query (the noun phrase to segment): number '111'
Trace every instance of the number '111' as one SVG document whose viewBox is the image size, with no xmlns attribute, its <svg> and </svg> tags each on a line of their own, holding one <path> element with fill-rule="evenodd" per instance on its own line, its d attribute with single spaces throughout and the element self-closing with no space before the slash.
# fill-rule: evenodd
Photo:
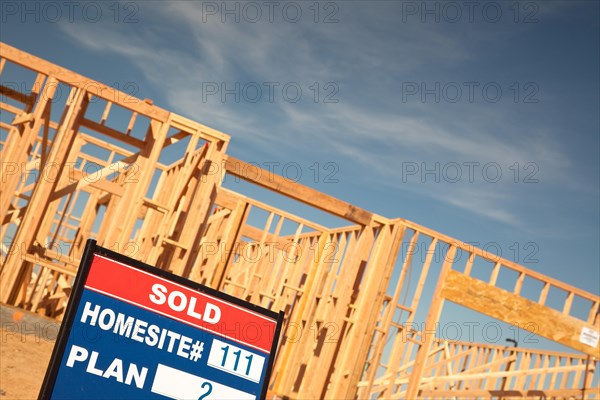
<svg viewBox="0 0 600 400">
<path fill-rule="evenodd" d="M 234 363 L 233 370 L 237 372 L 238 370 L 241 353 L 241 350 L 237 350 L 232 353 L 235 357 L 235 361 Z M 226 362 L 229 350 L 229 345 L 227 345 L 220 348 L 223 350 L 223 357 L 221 363 L 221 367 L 225 367 Z M 245 374 L 249 376 L 253 357 L 252 353 L 244 358 L 247 362 L 246 367 Z"/>
</svg>

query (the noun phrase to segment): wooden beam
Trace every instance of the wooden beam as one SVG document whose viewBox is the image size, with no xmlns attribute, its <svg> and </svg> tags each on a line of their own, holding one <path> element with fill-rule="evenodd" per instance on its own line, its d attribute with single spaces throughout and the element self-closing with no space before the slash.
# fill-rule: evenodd
<svg viewBox="0 0 600 400">
<path fill-rule="evenodd" d="M 134 137 L 129 136 L 124 133 L 109 127 L 90 120 L 82 117 L 81 122 L 81 126 L 91 129 L 97 132 L 118 140 L 122 142 L 126 143 L 140 149 L 144 147 L 145 142 Z"/>
<path fill-rule="evenodd" d="M 525 398 L 530 399 L 539 399 L 562 398 L 566 399 L 571 398 L 581 398 L 581 389 L 529 390 L 488 390 L 476 389 L 470 390 L 466 389 L 458 390 L 451 390 L 445 389 L 436 390 L 433 389 L 429 390 L 424 390 L 420 393 L 422 398 L 444 398 L 463 399 L 486 398 L 497 398 L 506 399 L 513 398 L 521 400 Z"/>
<path fill-rule="evenodd" d="M 314 222 L 300 217 L 267 204 L 248 197 L 232 191 L 226 188 L 221 187 L 217 195 L 216 204 L 232 209 L 236 204 L 238 200 L 246 202 L 254 207 L 258 207 L 267 212 L 274 212 L 279 215 L 288 219 L 292 220 L 297 223 L 300 223 L 309 228 L 315 231 L 315 235 L 319 236 L 320 232 L 325 232 L 334 233 L 341 229 L 341 231 L 346 231 L 347 227 L 335 229 L 330 229 Z M 356 230 L 361 228 L 356 224 Z"/>
<path fill-rule="evenodd" d="M 2 57 L 14 63 L 34 71 L 53 76 L 60 81 L 79 88 L 83 89 L 97 97 L 116 103 L 123 107 L 141 114 L 163 122 L 167 120 L 170 114 L 168 111 L 152 105 L 145 101 L 136 98 L 127 93 L 121 91 L 56 65 L 45 60 L 17 49 L 3 42 L 0 42 L 0 53 Z"/>
<path fill-rule="evenodd" d="M 230 139 L 230 136 L 213 128 L 207 126 L 179 115 L 175 114 L 172 114 L 170 119 L 172 127 L 186 131 L 191 133 L 198 134 L 202 138 L 209 141 L 221 141 L 225 143 L 228 143 Z M 222 149 L 223 152 L 226 149 Z"/>
<path fill-rule="evenodd" d="M 311 188 L 292 181 L 281 176 L 230 156 L 226 156 L 225 161 L 225 168 L 227 172 L 242 179 L 256 184 L 267 189 L 275 191 L 283 195 L 290 197 L 303 203 L 364 226 L 370 225 L 373 218 L 373 214 L 365 210 Z M 249 169 L 254 170 L 258 169 L 257 177 L 244 175 Z"/>
<path fill-rule="evenodd" d="M 34 94 L 27 95 L 20 92 L 4 85 L 0 85 L 0 94 L 6 96 L 24 104 L 28 104 L 32 102 L 35 98 Z"/>
<path fill-rule="evenodd" d="M 444 298 L 441 293 L 441 289 L 449 272 L 452 272 L 451 268 L 457 248 L 451 245 L 445 258 L 440 271 L 440 276 L 435 288 L 433 298 L 425 324 L 425 331 L 420 345 L 415 359 L 415 363 L 408 382 L 407 393 L 407 397 L 412 399 L 417 397 L 421 381 L 426 365 L 426 361 L 429 351 L 434 340 L 433 335 L 428 335 L 425 333 L 435 327 L 436 323 L 440 318 L 444 302 Z"/>
<path fill-rule="evenodd" d="M 596 357 L 600 354 L 600 343 L 593 347 L 579 340 L 583 329 L 587 328 L 599 332 L 599 328 L 575 318 L 522 297 L 517 296 L 510 292 L 490 285 L 474 278 L 466 276 L 459 272 L 451 270 L 444 282 L 441 294 L 446 299 L 505 322 L 512 324 L 531 331 L 536 334 Z"/>
<path fill-rule="evenodd" d="M 516 272 L 525 274 L 525 276 L 574 294 L 585 299 L 589 300 L 593 303 L 598 302 L 598 296 L 576 287 L 523 266 L 507 259 L 492 255 L 484 250 L 462 241 L 411 221 L 399 218 L 394 220 L 405 225 L 409 228 L 420 232 L 433 238 L 438 238 L 438 240 L 454 246 L 468 253 L 469 257 L 467 265 L 465 269 L 465 274 L 468 275 L 472 267 L 472 259 L 476 256 L 485 259 L 494 263 L 501 263 L 501 266 L 508 268 Z"/>
</svg>

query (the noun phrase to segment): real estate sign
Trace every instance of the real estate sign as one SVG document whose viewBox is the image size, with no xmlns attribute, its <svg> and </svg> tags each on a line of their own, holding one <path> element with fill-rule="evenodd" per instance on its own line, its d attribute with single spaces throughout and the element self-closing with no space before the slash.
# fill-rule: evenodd
<svg viewBox="0 0 600 400">
<path fill-rule="evenodd" d="M 264 398 L 281 326 L 283 315 L 254 305 L 97 246 L 94 241 L 88 241 L 46 376 L 40 394 L 40 399 L 215 399 L 250 400 Z"/>
</svg>

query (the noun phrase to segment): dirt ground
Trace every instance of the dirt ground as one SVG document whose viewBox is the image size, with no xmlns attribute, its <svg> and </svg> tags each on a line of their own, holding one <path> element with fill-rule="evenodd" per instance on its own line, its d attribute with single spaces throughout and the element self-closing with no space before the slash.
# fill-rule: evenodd
<svg viewBox="0 0 600 400">
<path fill-rule="evenodd" d="M 54 321 L 8 306 L 0 305 L 0 400 L 22 400 L 37 399 L 38 395 L 52 352 L 59 325 Z"/>
</svg>

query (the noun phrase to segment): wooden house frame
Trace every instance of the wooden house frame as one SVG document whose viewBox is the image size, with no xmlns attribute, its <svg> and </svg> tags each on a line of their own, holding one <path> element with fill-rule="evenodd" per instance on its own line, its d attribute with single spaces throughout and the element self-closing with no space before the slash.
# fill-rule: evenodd
<svg viewBox="0 0 600 400">
<path fill-rule="evenodd" d="M 1 43 L 0 196 L 0 301 L 61 320 L 86 239 L 95 238 L 100 245 L 273 310 L 286 313 L 282 342 L 275 361 L 270 388 L 272 394 L 293 399 L 558 398 L 600 399 L 598 362 L 600 347 L 593 337 L 600 329 L 600 297 L 410 221 L 383 217 L 269 172 L 248 175 L 242 171 L 259 168 L 226 154 L 230 136 L 188 119 L 7 45 Z M 560 352 L 445 339 L 432 334 L 448 301 L 573 348 L 575 352 Z M 225 173 L 348 221 L 348 226 L 330 228 L 221 186 Z M 25 72 L 31 77 L 24 86 L 4 73 L 10 68 Z M 250 222 L 249 215 L 257 209 L 267 216 L 262 227 Z M 534 282 L 540 289 L 535 297 L 525 294 L 524 287 Z M 515 278 L 508 287 L 498 279 L 506 273 Z M 414 257 L 417 246 L 426 247 L 425 258 Z M 421 305 L 424 324 L 415 325 Z M 433 255 L 441 253 L 445 256 L 436 262 Z M 435 290 L 427 293 L 428 281 Z"/>
</svg>

